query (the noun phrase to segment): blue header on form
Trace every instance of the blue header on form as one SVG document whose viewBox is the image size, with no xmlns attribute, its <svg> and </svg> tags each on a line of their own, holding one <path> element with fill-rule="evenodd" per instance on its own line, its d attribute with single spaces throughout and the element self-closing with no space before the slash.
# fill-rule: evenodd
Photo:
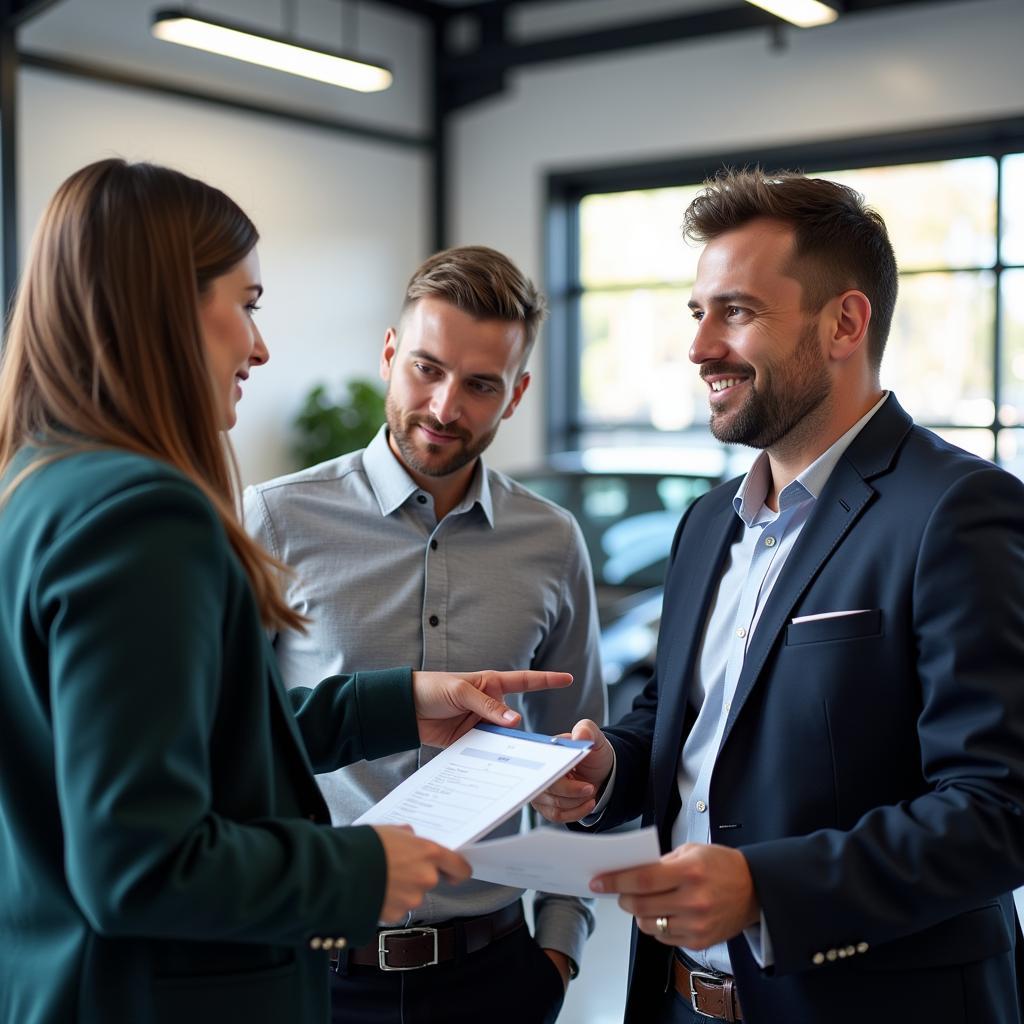
<svg viewBox="0 0 1024 1024">
<path fill-rule="evenodd" d="M 590 741 L 580 741 L 527 732 L 494 725 L 487 723 L 480 723 L 473 728 L 499 735 L 528 740 L 534 742 L 557 745 L 577 749 L 590 749 L 594 744 Z"/>
</svg>

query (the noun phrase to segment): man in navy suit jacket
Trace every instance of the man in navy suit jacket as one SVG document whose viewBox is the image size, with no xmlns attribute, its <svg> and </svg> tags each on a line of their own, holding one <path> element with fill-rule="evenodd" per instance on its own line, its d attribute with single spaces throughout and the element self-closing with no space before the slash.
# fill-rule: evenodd
<svg viewBox="0 0 1024 1024">
<path fill-rule="evenodd" d="M 745 478 L 721 486 L 690 507 L 678 528 L 669 568 L 655 674 L 629 715 L 602 733 L 593 722 L 578 723 L 573 735 L 597 741 L 586 762 L 535 802 L 548 818 L 606 830 L 636 817 L 657 826 L 665 854 L 657 864 L 594 879 L 594 890 L 614 893 L 635 919 L 627 1019 L 633 1023 L 741 1020 L 754 1024 L 1018 1024 L 1010 890 L 1024 880 L 1024 489 L 1019 480 L 918 427 L 879 383 L 879 367 L 896 299 L 897 271 L 884 223 L 855 192 L 832 182 L 744 171 L 713 180 L 686 212 L 687 235 L 705 243 L 689 305 L 698 323 L 690 356 L 708 385 L 713 434 L 763 451 Z"/>
</svg>

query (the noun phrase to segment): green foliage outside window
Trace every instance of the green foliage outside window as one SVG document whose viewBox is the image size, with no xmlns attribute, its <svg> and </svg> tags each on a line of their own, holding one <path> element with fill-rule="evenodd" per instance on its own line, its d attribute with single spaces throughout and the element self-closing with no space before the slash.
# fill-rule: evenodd
<svg viewBox="0 0 1024 1024">
<path fill-rule="evenodd" d="M 385 396 L 382 387 L 374 381 L 363 379 L 353 379 L 348 382 L 343 393 L 330 394 L 325 384 L 317 384 L 311 389 L 293 422 L 294 434 L 293 452 L 299 468 L 305 468 L 364 447 L 369 443 L 385 420 Z"/>
</svg>

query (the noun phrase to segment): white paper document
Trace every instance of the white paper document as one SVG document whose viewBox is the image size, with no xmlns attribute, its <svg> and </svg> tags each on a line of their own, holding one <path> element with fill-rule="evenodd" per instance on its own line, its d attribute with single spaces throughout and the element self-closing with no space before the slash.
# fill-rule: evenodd
<svg viewBox="0 0 1024 1024">
<path fill-rule="evenodd" d="M 585 757 L 592 744 L 585 741 L 573 741 L 482 724 L 475 727 L 435 757 L 355 821 L 355 824 L 411 825 L 416 834 L 456 850 L 490 832 Z"/>
<path fill-rule="evenodd" d="M 651 827 L 637 831 L 599 835 L 567 831 L 544 827 L 523 834 L 473 844 L 459 851 L 472 866 L 473 878 L 505 885 L 551 893 L 580 896 L 599 896 L 589 889 L 590 878 L 606 872 L 622 870 L 656 862 L 661 856 L 655 828 Z"/>
</svg>

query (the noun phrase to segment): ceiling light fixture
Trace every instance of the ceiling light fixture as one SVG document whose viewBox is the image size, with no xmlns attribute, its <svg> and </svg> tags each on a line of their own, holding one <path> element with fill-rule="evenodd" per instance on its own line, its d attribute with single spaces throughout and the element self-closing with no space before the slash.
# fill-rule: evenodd
<svg viewBox="0 0 1024 1024">
<path fill-rule="evenodd" d="M 159 39 L 180 44 L 361 92 L 374 92 L 386 89 L 392 84 L 393 74 L 387 67 L 338 52 L 311 48 L 292 40 L 273 36 L 244 27 L 209 18 L 186 9 L 161 9 L 154 16 L 151 33 Z"/>
<path fill-rule="evenodd" d="M 839 17 L 837 10 L 818 0 L 747 0 L 752 4 L 798 27 L 809 28 L 831 23 Z"/>
</svg>

